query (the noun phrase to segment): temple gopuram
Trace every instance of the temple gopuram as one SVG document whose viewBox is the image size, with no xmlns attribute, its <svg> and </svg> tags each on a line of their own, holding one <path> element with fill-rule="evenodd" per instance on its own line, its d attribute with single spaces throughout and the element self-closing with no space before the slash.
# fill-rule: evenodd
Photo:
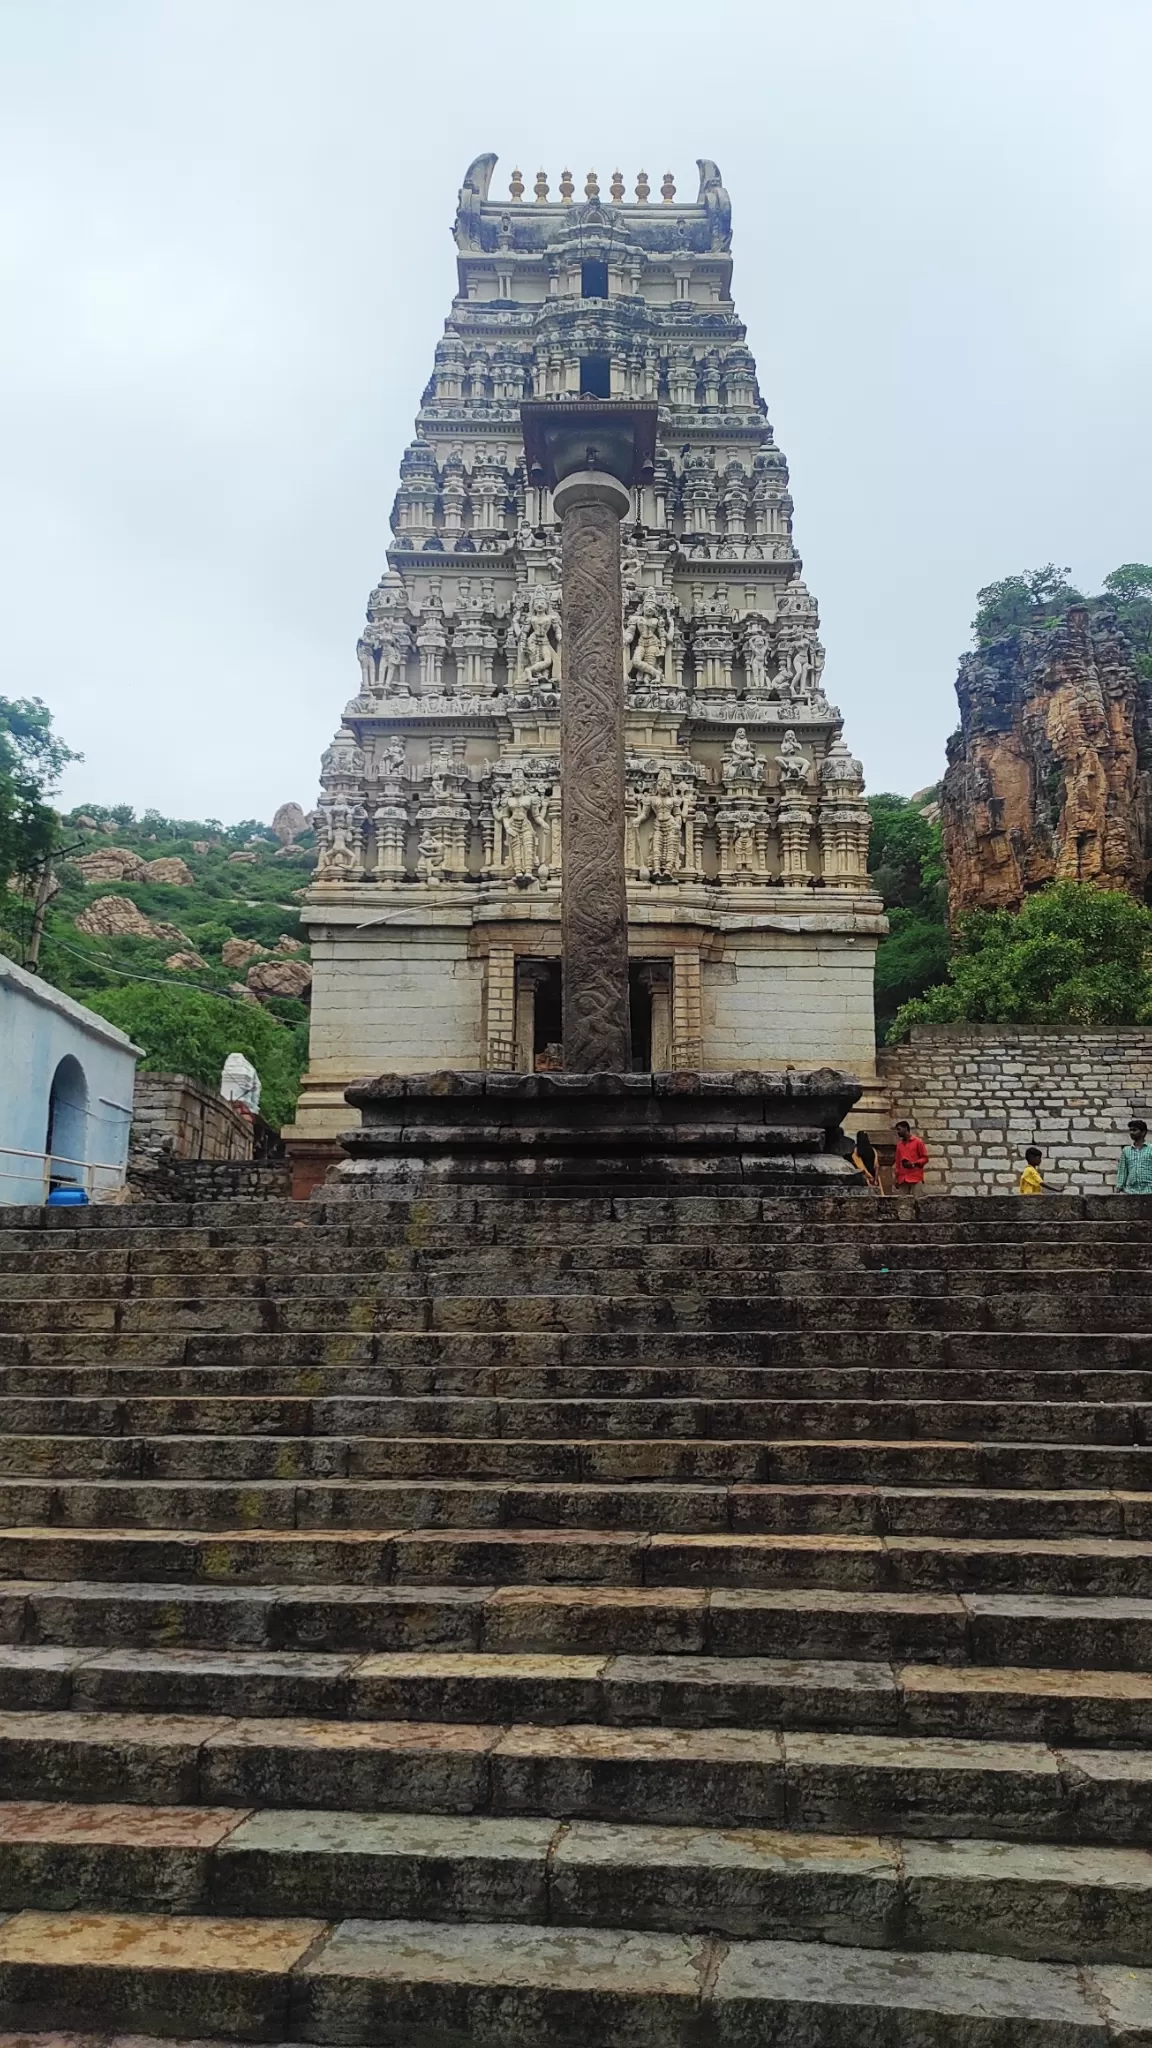
<svg viewBox="0 0 1152 2048">
<path fill-rule="evenodd" d="M 356 650 L 360 681 L 322 763 L 317 872 L 303 907 L 314 967 L 310 1063 L 288 1144 L 305 1179 L 321 1176 L 352 1118 L 343 1095 L 352 1080 L 384 1071 L 547 1070 L 561 1065 L 560 899 L 562 886 L 559 733 L 563 622 L 556 523 L 548 490 L 527 468 L 519 412 L 524 400 L 625 399 L 659 405 L 657 452 L 622 528 L 621 680 L 626 717 L 626 855 L 633 1066 L 641 1070 L 845 1067 L 867 1082 L 874 1073 L 873 960 L 884 914 L 867 876 L 868 819 L 861 766 L 843 739 L 841 714 L 826 694 L 818 615 L 793 539 L 788 467 L 773 435 L 732 293 L 731 207 L 715 163 L 700 161 L 696 196 L 682 200 L 669 173 L 656 193 L 642 171 L 629 198 L 618 171 L 604 195 L 590 172 L 581 197 L 566 170 L 554 195 L 541 171 L 530 196 L 516 170 L 505 198 L 492 196 L 495 155 L 469 166 L 455 218 L 458 288 L 401 468 L 385 572 L 372 592 Z"/>
</svg>

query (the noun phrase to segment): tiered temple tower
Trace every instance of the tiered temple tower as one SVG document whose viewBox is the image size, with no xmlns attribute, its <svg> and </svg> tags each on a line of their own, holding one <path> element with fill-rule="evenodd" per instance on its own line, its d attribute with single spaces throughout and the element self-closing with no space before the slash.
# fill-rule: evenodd
<svg viewBox="0 0 1152 2048">
<path fill-rule="evenodd" d="M 518 410 L 526 397 L 656 399 L 661 410 L 657 460 L 624 525 L 621 654 L 627 737 L 626 845 L 634 1064 L 654 1068 L 836 1065 L 873 1074 L 872 975 L 883 910 L 869 886 L 862 769 L 841 738 L 841 714 L 825 695 L 817 610 L 794 545 L 787 463 L 775 443 L 731 290 L 731 208 L 715 164 L 701 160 L 697 197 L 681 202 L 669 173 L 656 194 L 641 171 L 630 199 L 617 171 L 605 196 L 590 172 L 580 199 L 566 170 L 554 196 L 542 171 L 530 195 L 515 170 L 506 200 L 492 198 L 493 154 L 469 167 L 457 207 L 458 289 L 401 470 L 386 571 L 372 593 L 357 650 L 361 681 L 322 763 L 318 868 L 302 914 L 311 928 L 314 981 L 310 1063 L 290 1144 L 301 1166 L 327 1164 L 336 1133 L 354 1120 L 342 1097 L 350 1080 L 385 1070 L 521 1069 L 558 1064 L 561 858 L 559 716 L 563 624 L 556 523 L 548 493 L 527 473 Z"/>
</svg>

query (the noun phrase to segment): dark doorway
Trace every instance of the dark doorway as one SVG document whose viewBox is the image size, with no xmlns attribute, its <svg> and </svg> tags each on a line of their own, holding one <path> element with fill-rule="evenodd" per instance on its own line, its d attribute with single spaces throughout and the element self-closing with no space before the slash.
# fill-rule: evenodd
<svg viewBox="0 0 1152 2048">
<path fill-rule="evenodd" d="M 629 965 L 629 996 L 631 1047 L 631 1066 L 633 1072 L 650 1072 L 652 1045 L 652 1002 L 649 976 L 645 973 L 643 962 Z"/>
<path fill-rule="evenodd" d="M 606 261 L 595 259 L 584 259 L 581 266 L 581 289 L 583 298 L 607 298 L 609 294 L 608 289 L 608 267 Z"/>
<path fill-rule="evenodd" d="M 606 353 L 580 356 L 580 394 L 605 399 L 611 398 L 611 360 Z"/>
<path fill-rule="evenodd" d="M 536 1070 L 561 1066 L 563 1033 L 561 968 L 559 961 L 548 962 L 547 969 L 536 982 L 534 1005 L 533 1064 Z"/>
</svg>

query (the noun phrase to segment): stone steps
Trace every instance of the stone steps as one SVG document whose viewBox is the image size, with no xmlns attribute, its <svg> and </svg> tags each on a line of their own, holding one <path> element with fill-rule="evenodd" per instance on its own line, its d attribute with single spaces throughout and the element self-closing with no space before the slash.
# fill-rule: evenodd
<svg viewBox="0 0 1152 2048">
<path fill-rule="evenodd" d="M 649 1432 L 663 1439 L 770 1440 L 943 1442 L 1145 1447 L 1152 1445 L 1152 1401 L 928 1398 L 776 1398 L 769 1389 L 763 1398 L 713 1399 L 694 1396 L 564 1396 L 553 1399 L 432 1392 L 425 1395 L 338 1395 L 312 1400 L 306 1419 L 313 1424 L 308 1436 L 537 1440 L 641 1440 Z M 187 1398 L 156 1415 L 130 1410 L 123 1420 L 172 1420 L 183 1434 L 197 1418 L 209 1424 L 207 1435 L 223 1434 L 228 1412 Z M 88 1411 L 97 1435 L 115 1435 L 120 1412 L 103 1405 Z M 31 1421 L 38 1436 L 49 1417 L 41 1395 L 34 1406 L 12 1410 L 12 1421 Z M 299 1425 L 305 1418 L 286 1401 L 268 1412 L 267 1421 Z M 8 1405 L 0 1398 L 0 1426 L 11 1435 Z M 64 1436 L 88 1434 L 65 1427 Z"/>
<path fill-rule="evenodd" d="M 389 1814 L 312 1810 L 0 1802 L 0 1910 L 154 1912 L 243 1916 L 257 1897 L 268 1915 L 506 1922 L 723 1934 L 733 1938 L 813 1940 L 872 1948 L 986 1950 L 1035 1959 L 1145 1963 L 1152 1951 L 1152 1855 L 1145 1849 L 862 1836 L 838 1836 L 774 1830 L 719 1830 L 481 1815 Z M 1001 1925 L 989 1928 L 989 1907 L 1007 1906 Z"/>
<path fill-rule="evenodd" d="M 591 1368 L 708 1366 L 734 1372 L 754 1367 L 890 1369 L 896 1367 L 1075 1371 L 1106 1366 L 1152 1370 L 1152 1334 L 1138 1330 L 992 1332 L 918 1329 L 880 1330 L 860 1323 L 852 1329 L 817 1331 L 757 1331 L 663 1330 L 659 1332 L 469 1331 L 179 1333 L 167 1336 L 134 1332 L 36 1333 L 0 1332 L 0 1373 L 95 1371 L 100 1365 L 137 1385 L 139 1370 L 221 1375 L 220 1385 L 242 1391 L 248 1375 L 274 1372 L 294 1375 L 292 1390 L 307 1394 L 315 1389 L 314 1373 L 338 1370 L 539 1370 L 578 1366 Z"/>
<path fill-rule="evenodd" d="M 6 1795 L 17 1800 L 188 1806 L 512 1815 L 708 1827 L 781 1826 L 811 1835 L 873 1833 L 912 1839 L 978 1839 L 1152 1847 L 1152 1765 L 1146 1748 L 1055 1746 L 1040 1740 L 998 1740 L 821 1729 L 411 1721 L 86 1709 L 0 1710 L 0 1747 Z"/>
<path fill-rule="evenodd" d="M 211 1434 L 214 1421 L 242 1429 L 255 1404 L 243 1402 L 237 1415 L 220 1417 L 216 1409 L 173 1417 L 189 1434 L 136 1435 L 130 1432 L 135 1417 L 67 1414 L 78 1433 L 45 1435 L 24 1431 L 0 1437 L 0 1475 L 11 1482 L 141 1479 L 150 1483 L 320 1480 L 455 1481 L 634 1486 L 662 1481 L 685 1486 L 901 1489 L 946 1496 L 957 1489 L 978 1492 L 1073 1489 L 1108 1495 L 1144 1495 L 1152 1478 L 1152 1449 L 1144 1445 L 974 1441 L 924 1438 L 584 1438 L 290 1434 L 269 1429 L 270 1412 L 252 1434 Z M 52 1421 L 52 1404 L 45 1399 L 26 1403 L 7 1423 Z M 128 1434 L 97 1434 L 98 1424 L 121 1421 Z"/>
<path fill-rule="evenodd" d="M 824 1729 L 965 1740 L 1132 1747 L 1146 1743 L 1152 1733 L 1152 1675 L 1129 1672 L 851 1662 L 728 1656 L 475 1652 L 460 1648 L 344 1654 L 312 1650 L 94 1648 L 37 1644 L 0 1647 L 0 1702 L 76 1712 L 321 1716 L 364 1720 L 563 1725 Z"/>
<path fill-rule="evenodd" d="M 6 1644 L 333 1651 L 449 1649 L 527 1654 L 656 1654 L 1010 1665 L 1026 1656 L 1030 1665 L 1152 1672 L 1152 1600 L 1025 1594 L 918 1594 L 802 1589 L 554 1586 L 243 1584 L 23 1579 L 0 1581 L 0 1641 Z"/>
<path fill-rule="evenodd" d="M 918 2048 L 947 2041 L 969 2048 L 1102 2048 L 1109 2043 L 1136 2042 L 1150 2010 L 1143 1974 L 1109 1963 L 1083 1967 L 979 1954 L 892 1952 L 815 1942 L 757 1941 L 543 1925 L 306 1919 L 47 1913 L 27 1911 L 0 1926 L 0 2002 L 18 2023 L 133 2031 L 133 2048 L 145 2048 L 140 2029 L 223 2038 L 354 2043 L 467 2042 L 471 2048 L 586 2048 L 590 2040 L 632 2048 L 750 2048 L 767 2041 L 788 2048 L 845 2043 L 882 2017 L 885 2048 Z"/>
<path fill-rule="evenodd" d="M 94 1296 L 69 1302 L 46 1294 L 7 1304 L 6 1318 L 11 1334 L 161 1335 L 171 1341 L 174 1332 L 235 1337 L 261 1334 L 527 1333 L 698 1332 L 854 1331 L 864 1316 L 871 1331 L 1041 1332 L 1052 1340 L 1062 1333 L 1126 1333 L 1137 1319 L 1130 1289 L 1093 1292 L 1080 1275 L 1058 1303 L 1046 1275 L 1012 1276 L 1038 1285 L 989 1294 L 971 1272 L 954 1292 L 905 1293 L 893 1288 L 862 1305 L 859 1292 L 804 1295 L 670 1292 L 623 1294 L 574 1292 L 513 1295 L 321 1294 L 156 1298 Z"/>
<path fill-rule="evenodd" d="M 840 1590 L 910 1592 L 1038 1592 L 1144 1598 L 1152 1595 L 1152 1543 L 1111 1537 L 1009 1537 L 778 1533 L 706 1534 L 518 1527 L 375 1530 L 324 1528 L 159 1529 L 79 1526 L 0 1528 L 0 1577 L 37 1579 L 87 1578 L 258 1583 L 560 1584 L 622 1586 L 826 1587 Z"/>
<path fill-rule="evenodd" d="M 1152 1493 L 1064 1488 L 908 1487 L 800 1482 L 789 1484 L 661 1482 L 642 1477 L 612 1481 L 530 1479 L 506 1479 L 410 1477 L 195 1479 L 152 1477 L 0 1478 L 0 1528 L 44 1527 L 82 1528 L 350 1530 L 360 1534 L 394 1528 L 615 1531 L 696 1534 L 833 1534 L 1119 1538 L 1140 1545 L 1152 1537 Z"/>
<path fill-rule="evenodd" d="M 334 1297 L 352 1304 L 379 1298 L 453 1297 L 483 1289 L 486 1295 L 584 1293 L 679 1295 L 691 1284 L 720 1296 L 739 1290 L 751 1297 L 823 1297 L 851 1290 L 861 1298 L 980 1292 L 980 1274 L 974 1271 L 970 1248 L 959 1246 L 910 1259 L 888 1250 L 872 1264 L 849 1264 L 814 1251 L 802 1259 L 733 1259 L 721 1248 L 704 1260 L 685 1247 L 670 1247 L 664 1262 L 638 1251 L 629 1261 L 608 1262 L 591 1257 L 521 1252 L 429 1263 L 418 1253 L 365 1268 L 333 1264 L 305 1271 L 295 1265 L 258 1273 L 233 1273 L 213 1255 L 199 1264 L 184 1254 L 176 1266 L 158 1259 L 158 1270 L 96 1275 L 28 1270 L 0 1273 L 0 1303 L 171 1301 L 186 1305 L 222 1301 Z M 996 1271 L 1010 1293 L 1141 1295 L 1152 1290 L 1147 1245 L 1141 1241 L 1106 1259 L 1047 1261 L 1002 1248 L 997 1259 L 981 1253 L 981 1271 Z"/>
<path fill-rule="evenodd" d="M 1152 1206 L 1133 1202 L 787 1202 L 759 1196 L 521 1202 L 455 1195 L 331 1208 L 228 1204 L 0 1218 L 0 2026 L 185 2039 L 393 2043 L 395 2048 L 597 2048 L 823 2048 L 871 2030 L 881 2048 L 1053 2048 L 1152 2039 L 1152 1478 Z"/>
</svg>

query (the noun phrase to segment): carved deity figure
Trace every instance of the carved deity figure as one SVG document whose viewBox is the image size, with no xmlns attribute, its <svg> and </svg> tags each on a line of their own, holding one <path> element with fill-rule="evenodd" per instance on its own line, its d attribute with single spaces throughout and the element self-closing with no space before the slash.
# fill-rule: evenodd
<svg viewBox="0 0 1152 2048">
<path fill-rule="evenodd" d="M 750 780 L 759 784 L 762 778 L 764 764 L 762 758 L 758 757 L 743 725 L 739 725 L 736 729 L 722 763 L 722 778 L 725 783 Z"/>
<path fill-rule="evenodd" d="M 379 667 L 377 689 L 381 695 L 402 694 L 406 679 L 407 661 L 411 643 L 409 629 L 402 620 L 384 618 L 374 627 L 373 637 L 379 656 Z"/>
<path fill-rule="evenodd" d="M 626 629 L 627 672 L 630 677 L 652 682 L 662 680 L 665 672 L 665 657 L 668 645 L 668 634 L 661 616 L 654 591 L 648 589 L 639 608 Z"/>
<path fill-rule="evenodd" d="M 316 874 L 318 880 L 342 880 L 359 871 L 361 863 L 360 831 L 366 815 L 361 807 L 339 800 L 320 805 L 315 815 L 318 829 L 318 854 Z"/>
<path fill-rule="evenodd" d="M 807 641 L 800 641 L 794 648 L 788 661 L 785 676 L 788 693 L 794 700 L 811 694 L 813 666 L 812 648 Z"/>
<path fill-rule="evenodd" d="M 806 792 L 812 763 L 804 754 L 793 730 L 788 728 L 783 737 L 778 758 L 781 791 L 796 795 Z"/>
<path fill-rule="evenodd" d="M 418 879 L 431 885 L 441 881 L 445 855 L 441 836 L 436 831 L 426 830 L 420 839 L 416 869 Z"/>
<path fill-rule="evenodd" d="M 398 778 L 404 774 L 406 766 L 406 748 L 404 740 L 399 735 L 393 735 L 385 741 L 378 758 L 378 772 L 382 778 L 390 780 Z"/>
<path fill-rule="evenodd" d="M 658 771 L 655 788 L 639 795 L 636 825 L 642 824 L 649 815 L 654 820 L 649 868 L 653 874 L 671 877 L 677 876 L 683 868 L 684 822 L 689 806 L 684 795 L 676 791 L 671 771 L 665 767 Z"/>
<path fill-rule="evenodd" d="M 499 797 L 493 807 L 494 815 L 503 827 L 509 860 L 515 880 L 522 885 L 534 879 L 538 870 L 536 829 L 544 823 L 544 808 L 539 794 L 528 788 L 522 768 L 513 767 L 506 791 Z"/>
<path fill-rule="evenodd" d="M 754 872 L 758 865 L 756 843 L 757 814 L 750 807 L 741 807 L 732 818 L 731 866 L 738 871 Z"/>
<path fill-rule="evenodd" d="M 522 626 L 522 672 L 528 682 L 537 684 L 553 678 L 558 653 L 561 627 L 560 616 L 543 588 L 538 587 L 533 592 L 528 611 Z"/>
<path fill-rule="evenodd" d="M 764 691 L 768 686 L 769 636 L 761 620 L 754 616 L 750 621 L 744 637 L 744 653 L 747 687 L 754 691 Z"/>
</svg>

